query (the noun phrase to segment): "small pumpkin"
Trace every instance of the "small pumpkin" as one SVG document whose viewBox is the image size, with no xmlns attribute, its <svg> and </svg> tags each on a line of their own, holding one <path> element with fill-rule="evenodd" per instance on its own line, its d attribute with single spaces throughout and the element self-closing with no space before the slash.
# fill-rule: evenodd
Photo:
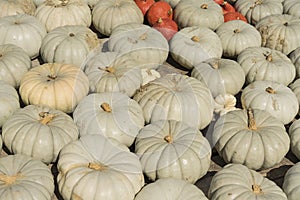
<svg viewBox="0 0 300 200">
<path fill-rule="evenodd" d="M 35 4 L 34 4 L 33 0 L 12 0 L 14 1 L 8 0 L 1 0 L 0 3 L 1 12 L 0 13 L 0 18 L 6 16 L 14 15 L 19 14 L 25 14 L 34 15 L 36 8 Z"/>
<path fill-rule="evenodd" d="M 2 128 L 2 137 L 5 145 L 11 153 L 27 155 L 44 162 L 48 164 L 56 161 L 58 154 L 62 147 L 68 143 L 77 139 L 79 134 L 78 130 L 72 118 L 64 112 L 50 108 L 46 106 L 34 105 L 28 105 L 21 109 L 19 109 L 14 113 L 10 119 L 5 122 Z"/>
<path fill-rule="evenodd" d="M 25 105 L 33 104 L 34 105 L 42 104 L 43 105 L 47 105 L 52 108 L 68 113 L 72 112 L 81 99 L 87 95 L 89 90 L 89 81 L 87 77 L 84 73 L 80 68 L 74 65 L 69 64 L 57 63 L 46 63 L 31 69 L 26 73 L 25 73 L 21 80 L 20 85 L 19 92 L 22 100 Z"/>
<path fill-rule="evenodd" d="M 215 174 L 212 178 L 208 193 L 208 198 L 211 200 L 246 200 L 261 200 L 270 199 L 283 200 L 287 200 L 287 197 L 280 187 L 276 185 L 276 183 L 265 177 L 261 174 L 253 170 L 252 170 L 241 164 L 228 164 Z"/>
<path fill-rule="evenodd" d="M 168 19 L 172 20 L 173 18 L 173 10 L 169 3 L 164 1 L 158 1 L 151 5 L 148 11 L 146 16 L 147 18 L 148 23 L 152 26 L 161 18 L 164 19 Z"/>
<path fill-rule="evenodd" d="M 208 141 L 197 128 L 190 127 L 183 122 L 174 120 L 160 120 L 149 124 L 142 128 L 136 138 L 135 143 L 135 152 L 138 156 L 142 165 L 144 174 L 152 181 L 163 178 L 175 178 L 184 180 L 190 183 L 194 183 L 206 174 L 210 166 L 211 148 Z"/>
<path fill-rule="evenodd" d="M 141 189 L 144 184 L 144 179 L 141 165 L 137 156 L 133 153 L 129 152 L 128 148 L 118 143 L 105 138 L 101 135 L 86 135 L 79 138 L 79 139 L 68 144 L 61 150 L 58 161 L 57 166 L 59 173 L 57 177 L 58 189 L 64 200 L 77 199 L 91 199 L 98 200 L 102 199 L 119 200 L 132 200 L 137 192 Z"/>
<path fill-rule="evenodd" d="M 12 116 L 14 112 L 20 108 L 19 96 L 17 91 L 14 87 L 7 83 L 2 80 L 0 80 L 0 94 L 1 98 L 0 105 L 1 112 L 0 113 L 0 127 L 2 127 L 5 122 Z"/>
<path fill-rule="evenodd" d="M 300 16 L 300 2 L 297 0 L 285 0 L 282 2 L 283 6 L 283 12 L 284 14 L 288 14 L 293 15 L 299 18 Z"/>
<path fill-rule="evenodd" d="M 142 12 L 144 16 L 145 16 L 148 10 L 155 1 L 153 0 L 134 0 L 135 2 Z"/>
<path fill-rule="evenodd" d="M 0 194 L 1 198 L 8 200 L 19 199 L 32 199 L 47 200 L 51 200 L 54 195 L 54 179 L 49 167 L 42 162 L 31 157 L 25 155 L 19 154 L 14 155 L 8 155 L 0 158 L 0 183 L 1 187 L 0 190 Z"/>
<path fill-rule="evenodd" d="M 299 176 L 300 170 L 300 162 L 297 162 L 295 165 L 291 166 L 292 167 L 288 169 L 284 176 L 282 187 L 283 190 L 286 194 L 288 198 L 288 200 L 297 200 L 299 199 L 300 191 L 299 193 L 300 187 L 299 181 L 300 175 Z"/>
</svg>

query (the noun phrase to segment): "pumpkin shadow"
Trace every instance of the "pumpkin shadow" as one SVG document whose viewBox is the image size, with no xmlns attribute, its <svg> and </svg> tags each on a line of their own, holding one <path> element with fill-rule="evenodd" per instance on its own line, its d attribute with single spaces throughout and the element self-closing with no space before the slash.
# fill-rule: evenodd
<svg viewBox="0 0 300 200">
<path fill-rule="evenodd" d="M 209 188 L 213 177 L 217 172 L 218 171 L 209 171 L 206 175 L 199 179 L 195 184 L 205 195 L 207 198 L 208 194 Z"/>
<path fill-rule="evenodd" d="M 51 171 L 53 175 L 54 179 L 55 186 L 54 193 L 55 197 L 56 195 L 56 199 L 54 197 L 55 200 L 58 199 L 56 200 L 64 200 L 60 193 L 59 193 L 57 181 L 57 177 L 59 172 L 58 171 L 57 167 L 57 163 L 53 163 L 53 165 L 51 167 Z"/>
</svg>

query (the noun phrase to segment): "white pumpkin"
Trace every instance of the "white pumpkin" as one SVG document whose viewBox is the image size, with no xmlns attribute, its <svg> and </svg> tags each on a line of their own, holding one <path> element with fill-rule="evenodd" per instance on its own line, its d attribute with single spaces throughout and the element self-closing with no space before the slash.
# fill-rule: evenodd
<svg viewBox="0 0 300 200">
<path fill-rule="evenodd" d="M 288 86 L 294 93 L 295 94 L 298 101 L 299 107 L 300 105 L 300 78 L 298 78 Z M 300 108 L 298 113 L 299 115 L 300 110 Z"/>
<path fill-rule="evenodd" d="M 139 156 L 143 169 L 144 174 L 152 181 L 162 178 L 175 178 L 184 180 L 190 183 L 194 183 L 206 174 L 210 166 L 211 148 L 208 141 L 197 128 L 193 128 L 184 123 L 184 122 L 172 120 L 160 120 L 149 124 L 142 128 L 136 138 L 135 143 L 135 153 Z"/>
<path fill-rule="evenodd" d="M 283 190 L 286 194 L 288 198 L 288 200 L 297 200 L 299 199 L 300 191 L 300 184 L 299 180 L 300 176 L 300 162 L 297 162 L 295 165 L 291 166 L 285 174 L 284 177 L 282 187 Z"/>
<path fill-rule="evenodd" d="M 289 135 L 291 142 L 290 148 L 294 155 L 299 159 L 300 159 L 300 121 L 299 119 L 294 121 L 293 121 L 288 130 Z"/>
<path fill-rule="evenodd" d="M 290 53 L 289 56 L 290 59 L 294 65 L 296 69 L 296 78 L 300 78 L 300 47 L 297 48 Z"/>
<path fill-rule="evenodd" d="M 169 46 L 168 42 L 164 36 L 160 32 L 153 28 L 147 25 L 135 23 L 126 24 L 120 25 L 114 29 L 111 34 L 107 43 L 109 51 L 119 52 L 122 55 L 130 57 L 136 61 L 136 67 L 143 68 L 151 68 L 156 69 L 158 66 L 166 61 L 169 53 Z"/>
<path fill-rule="evenodd" d="M 16 89 L 14 87 L 7 83 L 1 80 L 0 81 L 0 111 L 1 109 L 0 116 L 0 127 L 2 127 L 5 122 L 12 116 L 14 112 L 20 108 L 19 96 Z"/>
<path fill-rule="evenodd" d="M 36 9 L 36 7 L 33 1 L 34 0 L 0 0 L 0 6 L 1 10 L 0 14 L 0 18 L 6 16 L 20 14 L 25 14 L 34 15 L 34 13 Z"/>
<path fill-rule="evenodd" d="M 299 106 L 297 98 L 293 91 L 285 85 L 276 82 L 270 81 L 257 81 L 253 82 L 243 89 L 241 97 L 241 101 L 243 108 L 248 108 L 265 110 L 285 124 L 287 124 L 291 122 L 297 114 L 299 109 Z"/>
<path fill-rule="evenodd" d="M 78 127 L 81 136 L 89 134 L 100 134 L 105 136 L 108 138 L 113 138 L 126 146 L 130 146 L 133 142 L 140 129 L 144 127 L 144 121 L 143 112 L 139 104 L 124 94 L 116 92 L 111 93 L 97 93 L 91 94 L 81 100 L 77 106 L 73 113 L 74 120 Z"/>
<path fill-rule="evenodd" d="M 48 32 L 59 26 L 72 25 L 82 25 L 88 27 L 92 24 L 92 16 L 90 8 L 87 3 L 81 0 L 47 0 L 38 6 L 34 15 L 41 23 L 43 23 L 46 28 L 47 32 Z"/>
<path fill-rule="evenodd" d="M 43 24 L 37 19 L 33 16 L 26 14 L 18 14 L 16 15 L 8 16 L 0 18 L 0 44 L 13 44 L 22 48 L 23 48 L 30 57 L 32 59 L 38 56 L 39 52 L 42 42 L 42 40 L 46 34 L 46 30 Z"/>
<path fill-rule="evenodd" d="M 6 156 L 0 158 L 0 194 L 1 198 L 6 200 L 27 199 L 51 200 L 54 195 L 54 178 L 51 172 L 49 167 L 42 162 L 25 155 L 19 154 L 14 155 L 10 155 Z"/>
<path fill-rule="evenodd" d="M 287 86 L 293 81 L 296 75 L 296 70 L 294 65 L 288 57 L 280 51 L 272 49 L 265 47 L 250 47 L 245 49 L 239 54 L 236 61 L 240 64 L 246 75 L 246 80 L 247 84 L 259 80 L 266 80 L 278 82 L 283 84 Z"/>
<path fill-rule="evenodd" d="M 85 135 L 78 140 L 70 143 L 63 148 L 60 153 L 57 165 L 58 171 L 59 173 L 57 177 L 58 189 L 64 200 L 79 199 L 86 199 L 101 200 L 105 199 L 116 200 L 132 200 L 137 192 L 141 189 L 144 184 L 144 179 L 141 165 L 137 156 L 129 151 L 127 148 L 120 144 L 105 138 L 101 135 Z"/>
<path fill-rule="evenodd" d="M 92 10 L 92 22 L 96 30 L 97 30 L 104 35 L 105 35 L 109 36 L 114 28 L 120 25 L 130 23 L 137 23 L 142 24 L 144 20 L 144 18 L 143 14 L 139 8 L 133 0 L 109 0 L 111 1 L 103 0 L 98 0 L 98 1 L 95 5 Z"/>
<path fill-rule="evenodd" d="M 2 44 L 4 45 L 0 45 L 0 80 L 2 80 L 16 88 L 18 88 L 22 77 L 31 67 L 31 60 L 28 54 L 20 47 L 13 44 Z"/>
<path fill-rule="evenodd" d="M 133 97 L 142 107 L 146 123 L 151 123 L 158 120 L 174 120 L 186 122 L 189 126 L 201 129 L 205 128 L 209 124 L 213 117 L 214 103 L 212 95 L 208 87 L 195 78 L 179 74 L 168 74 L 150 82 L 141 88 Z"/>
<path fill-rule="evenodd" d="M 2 128 L 2 137 L 5 145 L 10 152 L 14 154 L 20 154 L 27 155 L 42 161 L 47 164 L 56 161 L 59 152 L 63 146 L 77 139 L 79 134 L 78 130 L 72 118 L 64 112 L 50 108 L 46 106 L 34 105 L 29 105 L 16 111 L 9 120 L 5 122 Z"/>
<path fill-rule="evenodd" d="M 300 18 L 300 2 L 297 0 L 285 0 L 282 2 L 283 6 L 283 12 L 284 14 L 288 14 L 293 15 L 299 18 Z"/>
<path fill-rule="evenodd" d="M 201 62 L 210 58 L 221 58 L 223 51 L 221 41 L 217 34 L 209 28 L 198 26 L 188 27 L 184 28 L 179 31 L 173 36 L 169 42 L 170 49 L 170 53 L 173 59 L 182 66 L 187 69 L 191 69 L 197 64 Z"/>
<path fill-rule="evenodd" d="M 221 116 L 229 112 L 234 110 L 238 110 L 239 108 L 236 107 L 237 100 L 236 97 L 230 94 L 226 94 L 222 95 L 219 95 L 214 98 L 215 103 L 214 106 L 214 113 L 220 114 L 218 115 Z"/>
<path fill-rule="evenodd" d="M 214 98 L 220 95 L 230 94 L 235 95 L 241 90 L 245 82 L 245 74 L 239 63 L 235 61 L 230 59 L 220 58 L 211 58 L 195 65 L 191 72 L 191 76 L 206 84 L 210 90 Z"/>
</svg>

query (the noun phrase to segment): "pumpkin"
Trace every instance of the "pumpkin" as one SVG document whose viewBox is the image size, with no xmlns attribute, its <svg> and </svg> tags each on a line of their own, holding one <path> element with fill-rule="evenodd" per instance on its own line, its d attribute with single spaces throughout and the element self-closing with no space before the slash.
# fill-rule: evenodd
<svg viewBox="0 0 300 200">
<path fill-rule="evenodd" d="M 214 103 L 215 101 L 214 108 L 214 113 L 219 114 L 217 115 L 221 116 L 227 113 L 228 112 L 235 110 L 239 110 L 240 109 L 236 107 L 237 100 L 236 100 L 235 96 L 234 96 L 230 94 L 222 94 L 224 95 L 219 95 L 214 98 Z"/>
<path fill-rule="evenodd" d="M 25 105 L 31 104 L 36 105 L 40 104 L 43 105 L 47 105 L 54 109 L 60 110 L 67 113 L 71 113 L 74 109 L 80 100 L 88 94 L 89 86 L 89 82 L 87 76 L 77 66 L 69 64 L 57 63 L 45 63 L 32 69 L 23 75 L 20 84 L 19 92 L 22 100 Z"/>
<path fill-rule="evenodd" d="M 98 200 L 102 199 L 119 200 L 132 200 L 137 192 L 141 189 L 144 184 L 144 179 L 141 165 L 137 156 L 126 148 L 118 143 L 105 138 L 101 135 L 86 135 L 77 140 L 68 144 L 61 150 L 58 161 L 57 166 L 59 173 L 57 177 L 58 189 L 64 200 L 77 199 L 91 199 Z"/>
<path fill-rule="evenodd" d="M 53 63 L 55 62 L 60 63 L 64 63 L 73 64 L 80 67 L 87 57 L 87 56 L 91 51 L 99 46 L 100 42 L 97 36 L 97 34 L 87 27 L 82 25 L 67 25 L 56 28 L 47 33 L 47 35 L 43 38 L 41 47 L 40 51 L 41 57 L 44 62 Z"/>
<path fill-rule="evenodd" d="M 236 11 L 235 7 L 231 5 L 231 4 L 226 1 L 225 0 L 222 4 L 218 4 L 222 7 L 223 15 L 229 12 L 236 12 Z"/>
<path fill-rule="evenodd" d="M 276 185 L 276 183 L 265 177 L 263 175 L 240 164 L 228 164 L 215 174 L 212 178 L 208 193 L 208 198 L 211 200 L 248 200 L 261 200 L 270 199 L 283 200 L 287 200 L 287 197 L 280 187 Z"/>
<path fill-rule="evenodd" d="M 182 29 L 176 33 L 169 42 L 170 50 L 171 57 L 178 63 L 183 67 L 187 69 L 191 69 L 197 64 L 201 62 L 210 58 L 221 58 L 223 49 L 222 50 L 222 45 L 220 39 L 216 33 L 207 27 L 193 26 L 191 27 L 187 27 Z"/>
<path fill-rule="evenodd" d="M 16 15 L 8 16 L 0 18 L 0 44 L 13 44 L 22 48 L 23 48 L 30 57 L 32 59 L 38 56 L 42 41 L 43 38 L 46 34 L 46 30 L 43 24 L 37 19 L 33 16 L 26 14 L 18 14 Z"/>
<path fill-rule="evenodd" d="M 159 18 L 156 23 L 153 24 L 153 28 L 154 28 L 160 32 L 161 33 L 162 33 L 165 38 L 169 41 L 174 35 L 178 30 L 178 27 L 175 21 L 171 19 L 167 18 L 164 19 L 160 18 Z"/>
<path fill-rule="evenodd" d="M 0 80 L 2 80 L 16 88 L 19 87 L 20 81 L 20 80 L 24 74 L 25 73 L 31 68 L 31 60 L 28 54 L 20 47 L 13 44 L 2 44 L 4 45 L 0 45 Z"/>
<path fill-rule="evenodd" d="M 177 23 L 180 29 L 185 28 L 183 27 L 198 26 L 203 26 L 211 29 L 214 30 L 224 22 L 222 7 L 215 2 L 211 0 L 182 0 L 184 1 L 179 1 L 179 2 L 174 9 L 174 19 Z"/>
<path fill-rule="evenodd" d="M 0 105 L 0 111 L 1 109 L 0 116 L 0 127 L 2 127 L 5 122 L 12 116 L 14 112 L 20 108 L 19 96 L 16 89 L 14 87 L 7 83 L 2 80 L 0 80 L 0 98 L 1 96 Z"/>
<path fill-rule="evenodd" d="M 142 24 L 144 20 L 144 16 L 143 16 L 142 12 L 133 0 L 109 0 L 111 1 L 103 0 L 99 0 L 95 6 L 92 11 L 92 21 L 95 28 L 97 30 L 102 34 L 108 36 L 109 36 L 114 28 L 120 25 L 130 23 L 135 23 Z"/>
<path fill-rule="evenodd" d="M 243 70 L 239 64 L 235 61 L 230 59 L 220 58 L 210 58 L 194 66 L 191 72 L 191 76 L 199 80 L 207 85 L 211 92 L 214 98 L 215 96 L 229 94 L 236 95 L 242 88 L 245 82 L 245 75 Z"/>
<path fill-rule="evenodd" d="M 289 84 L 293 81 L 296 75 L 296 71 L 294 65 L 288 57 L 280 51 L 272 49 L 265 47 L 250 47 L 245 49 L 239 54 L 236 61 L 240 64 L 246 75 L 246 80 L 247 84 L 259 80 L 264 80 L 275 81 L 283 84 L 287 86 Z"/>
<path fill-rule="evenodd" d="M 300 30 L 300 19 L 296 16 L 285 14 L 279 14 L 275 15 L 271 15 L 264 18 L 259 21 L 256 25 L 256 29 L 260 32 L 262 40 L 262 46 L 281 51 L 282 52 L 287 55 L 298 47 L 300 46 L 300 36 L 298 33 Z"/>
<path fill-rule="evenodd" d="M 147 16 L 147 21 L 151 27 L 152 26 L 161 18 L 164 19 L 168 19 L 172 20 L 173 18 L 173 10 L 169 3 L 168 3 L 164 1 L 158 1 L 154 3 L 150 6 L 150 7 L 147 13 L 146 18 Z"/>
<path fill-rule="evenodd" d="M 253 25 L 256 25 L 258 21 L 267 16 L 269 16 L 275 14 L 282 14 L 283 12 L 283 8 L 282 1 L 284 0 L 238 0 L 234 5 L 235 9 L 239 12 L 246 17 L 247 21 Z"/>
<path fill-rule="evenodd" d="M 32 199 L 47 200 L 51 200 L 54 195 L 54 180 L 49 167 L 42 162 L 25 155 L 19 154 L 14 155 L 8 155 L 0 158 L 0 183 L 1 187 L 0 190 L 0 194 L 1 198 L 8 200 L 19 199 Z"/>
<path fill-rule="evenodd" d="M 148 10 L 155 1 L 153 0 L 134 0 L 135 2 L 142 12 L 144 16 L 145 16 Z"/>
<path fill-rule="evenodd" d="M 290 137 L 291 143 L 290 148 L 294 155 L 299 159 L 300 157 L 300 132 L 299 134 L 300 128 L 300 119 L 293 121 L 290 126 L 288 130 L 288 132 Z"/>
<path fill-rule="evenodd" d="M 47 164 L 56 161 L 58 154 L 62 147 L 68 143 L 77 139 L 79 134 L 78 130 L 72 118 L 64 112 L 50 108 L 46 106 L 34 105 L 29 105 L 16 111 L 9 120 L 5 122 L 2 128 L 2 137 L 5 145 L 10 152 L 14 154 L 24 154 L 40 160 Z"/>
<path fill-rule="evenodd" d="M 288 86 L 293 92 L 296 96 L 297 100 L 298 98 L 299 107 L 300 105 L 300 79 L 298 78 L 296 79 Z M 299 110 L 298 115 L 300 111 L 300 110 Z"/>
<path fill-rule="evenodd" d="M 116 92 L 112 93 L 97 93 L 91 94 L 81 100 L 74 111 L 73 116 L 75 122 L 78 127 L 81 136 L 91 134 L 99 134 L 103 135 L 108 138 L 112 138 L 127 146 L 131 146 L 136 136 L 141 128 L 144 127 L 144 121 L 143 112 L 139 104 L 124 94 Z"/>
<path fill-rule="evenodd" d="M 222 24 L 216 29 L 216 33 L 219 37 L 221 41 L 223 50 L 223 57 L 234 58 L 236 58 L 240 52 L 248 47 L 254 47 L 261 46 L 261 36 L 257 29 L 251 25 L 240 20 L 231 20 L 233 21 L 229 21 Z"/>
<path fill-rule="evenodd" d="M 33 1 L 36 6 L 37 7 L 45 2 L 47 0 L 33 0 Z"/>
<path fill-rule="evenodd" d="M 175 199 L 196 200 L 208 200 L 204 193 L 198 188 L 194 185 L 182 180 L 173 178 L 161 178 L 154 182 L 146 185 L 139 192 L 134 199 L 135 200 L 154 200 L 152 199 L 158 200 Z"/>
<path fill-rule="evenodd" d="M 294 65 L 296 69 L 296 78 L 300 78 L 300 47 L 298 47 L 289 54 L 289 58 L 292 62 Z"/>
<path fill-rule="evenodd" d="M 226 12 L 228 13 L 224 14 L 224 22 L 235 20 L 241 20 L 247 23 L 248 23 L 248 22 L 245 16 L 238 12 Z"/>
<path fill-rule="evenodd" d="M 213 117 L 214 101 L 211 93 L 207 86 L 195 78 L 180 74 L 173 73 L 175 74 L 166 74 L 166 75 L 156 79 L 141 87 L 133 97 L 142 107 L 146 123 L 152 123 L 158 120 L 174 120 L 186 122 L 187 125 L 201 129 L 205 128 L 209 124 Z"/>
<path fill-rule="evenodd" d="M 92 14 L 90 8 L 87 3 L 81 0 L 46 0 L 45 2 L 37 7 L 36 11 L 34 16 L 42 23 L 43 23 L 46 28 L 47 32 L 52 30 L 57 27 L 68 25 L 82 25 L 88 27 L 92 24 Z"/>
<path fill-rule="evenodd" d="M 300 2 L 297 0 L 285 0 L 282 2 L 283 6 L 283 13 L 286 14 L 293 15 L 299 18 L 300 16 Z"/>
<path fill-rule="evenodd" d="M 33 1 L 34 0 L 12 0 L 14 1 L 8 0 L 1 0 L 0 3 L 1 12 L 0 14 L 0 18 L 6 16 L 20 14 L 25 14 L 34 15 L 34 13 L 36 9 L 36 7 Z"/>
<path fill-rule="evenodd" d="M 261 169 L 268 169 L 280 163 L 289 150 L 290 144 L 290 140 L 283 123 L 264 110 L 254 109 L 243 110 L 236 110 L 228 112 L 222 116 L 216 121 L 212 135 L 213 141 L 212 139 L 215 148 L 226 163 L 238 163 L 247 166 L 248 168 L 256 170 Z"/>
<path fill-rule="evenodd" d="M 280 83 L 271 81 L 256 81 L 253 82 L 243 89 L 241 96 L 241 102 L 243 108 L 249 108 L 265 110 L 285 124 L 290 123 L 298 113 L 299 107 L 298 101 L 296 96 L 292 90 L 286 86 Z"/>
<path fill-rule="evenodd" d="M 183 122 L 174 120 L 160 120 L 149 124 L 142 128 L 136 138 L 135 143 L 135 152 L 138 156 L 142 165 L 144 174 L 152 181 L 163 178 L 175 178 L 184 180 L 190 183 L 194 183 L 206 174 L 210 166 L 211 148 L 208 141 L 197 128 L 190 127 Z"/>
<path fill-rule="evenodd" d="M 284 177 L 282 188 L 283 190 L 286 194 L 288 198 L 288 200 L 295 200 L 299 199 L 300 192 L 299 191 L 300 187 L 299 182 L 300 175 L 299 177 L 300 169 L 300 162 L 297 162 L 295 165 L 291 166 L 285 174 Z"/>
<path fill-rule="evenodd" d="M 164 36 L 160 32 L 153 28 L 147 25 L 134 23 L 129 23 L 127 24 L 121 25 L 115 28 L 112 32 L 107 43 L 109 51 L 119 52 L 120 54 L 125 56 L 130 57 L 136 61 L 135 65 L 139 68 L 149 68 L 156 69 L 158 66 L 166 61 L 169 53 L 169 46 L 168 42 Z"/>
<path fill-rule="evenodd" d="M 133 96 L 143 83 L 143 79 L 141 69 L 135 67 L 135 62 L 129 58 L 119 57 L 119 53 L 115 52 L 98 52 L 91 56 L 87 61 L 84 67 L 84 73 L 88 76 L 89 80 L 89 87 L 91 93 L 112 92 L 120 92 L 125 94 L 129 96 Z"/>
</svg>

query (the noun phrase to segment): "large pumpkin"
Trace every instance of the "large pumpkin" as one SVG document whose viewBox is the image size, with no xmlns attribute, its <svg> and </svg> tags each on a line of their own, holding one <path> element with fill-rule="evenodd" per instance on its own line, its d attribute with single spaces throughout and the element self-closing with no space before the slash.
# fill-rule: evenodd
<svg viewBox="0 0 300 200">
<path fill-rule="evenodd" d="M 245 49 L 239 54 L 236 61 L 240 64 L 246 75 L 246 80 L 247 84 L 259 80 L 264 80 L 275 81 L 283 84 L 287 86 L 289 84 L 293 81 L 296 75 L 296 70 L 294 65 L 288 57 L 280 51 L 272 49 L 265 47 L 250 47 Z"/>
<path fill-rule="evenodd" d="M 142 109 L 138 103 L 130 98 L 126 95 L 118 92 L 111 93 L 97 93 L 91 94 L 81 100 L 74 111 L 73 116 L 74 120 L 78 127 L 81 135 L 94 134 L 100 134 L 105 136 L 109 138 L 113 138 L 122 143 L 129 146 L 133 143 L 135 138 L 139 131 L 144 125 L 144 121 Z"/>
<path fill-rule="evenodd" d="M 12 154 L 24 154 L 47 163 L 55 162 L 59 152 L 63 146 L 72 141 L 77 139 L 79 134 L 78 130 L 72 118 L 64 112 L 50 108 L 46 106 L 34 105 L 29 105 L 16 111 L 9 120 L 5 122 L 2 128 L 2 137 L 5 145 Z"/>
<path fill-rule="evenodd" d="M 282 187 L 288 198 L 288 200 L 297 200 L 299 199 L 300 191 L 300 181 L 299 183 L 300 175 L 300 162 L 298 162 L 290 168 L 289 168 L 287 172 L 285 173 Z"/>
<path fill-rule="evenodd" d="M 152 181 L 162 178 L 170 178 L 170 177 L 184 180 L 191 183 L 195 183 L 200 178 L 206 174 L 210 166 L 211 148 L 208 141 L 197 128 L 193 128 L 180 121 L 170 120 L 158 120 L 142 128 L 136 138 L 135 145 L 135 153 L 139 156 L 143 169 L 144 174 Z"/>
<path fill-rule="evenodd" d="M 243 108 L 249 108 L 265 110 L 285 124 L 290 123 L 298 113 L 299 107 L 298 101 L 296 96 L 292 90 L 286 86 L 277 82 L 269 81 L 256 81 L 253 82 L 243 89 L 241 97 L 241 101 Z"/>
<path fill-rule="evenodd" d="M 272 167 L 281 162 L 288 151 L 290 146 L 290 140 L 283 123 L 268 113 L 267 111 L 255 109 L 249 109 L 247 110 L 241 110 L 231 111 L 222 116 L 216 121 L 212 135 L 213 141 L 215 148 L 223 159 L 228 163 L 237 163 L 242 164 L 252 169 L 264 169 Z"/>
<path fill-rule="evenodd" d="M 74 109 L 81 99 L 87 95 L 89 90 L 89 82 L 87 77 L 84 73 L 80 68 L 74 65 L 69 64 L 57 63 L 45 63 L 32 69 L 23 75 L 20 84 L 19 92 L 22 100 L 25 105 L 33 104 L 35 105 L 39 104 L 43 105 L 47 105 L 52 108 L 60 110 L 67 113 L 71 113 Z"/>
<path fill-rule="evenodd" d="M 132 153 L 124 146 L 118 143 L 105 138 L 101 135 L 85 135 L 78 140 L 68 144 L 61 150 L 58 161 L 57 166 L 59 173 L 57 179 L 59 192 L 65 200 L 77 199 L 98 200 L 108 199 L 113 200 L 133 200 L 136 193 L 141 189 L 144 184 L 144 179 L 141 165 L 137 156 Z"/>
<path fill-rule="evenodd" d="M 155 121 L 164 119 L 181 121 L 186 122 L 189 126 L 201 129 L 205 128 L 209 124 L 213 117 L 214 101 L 211 93 L 207 86 L 195 78 L 179 74 L 168 74 L 150 82 L 141 88 L 133 97 L 142 107 L 146 123 L 151 123 Z"/>
<path fill-rule="evenodd" d="M 49 167 L 42 162 L 25 155 L 19 154 L 14 155 L 10 155 L 0 158 L 0 193 L 1 199 L 10 200 L 25 199 L 51 200 L 54 195 L 54 179 Z"/>
<path fill-rule="evenodd" d="M 208 198 L 211 200 L 248 200 L 276 200 L 288 200 L 287 197 L 280 187 L 276 185 L 276 183 L 265 177 L 263 175 L 240 164 L 229 164 L 225 166 L 213 176 L 208 193 Z"/>
<path fill-rule="evenodd" d="M 0 80 L 2 80 L 16 88 L 18 88 L 20 83 L 20 80 L 25 73 L 31 68 L 31 60 L 29 56 L 21 47 L 11 44 L 2 44 L 4 45 L 0 45 Z"/>
<path fill-rule="evenodd" d="M 46 30 L 43 24 L 37 19 L 33 16 L 26 14 L 18 14 L 16 15 L 8 16 L 0 18 L 0 44 L 13 44 L 22 48 L 23 48 L 30 57 L 30 58 L 34 58 L 38 56 L 39 52 L 42 42 L 43 37 L 46 35 Z"/>
<path fill-rule="evenodd" d="M 92 22 L 96 30 L 97 30 L 104 35 L 105 35 L 109 36 L 114 28 L 120 25 L 130 23 L 137 23 L 142 24 L 144 20 L 144 16 L 140 9 L 139 8 L 133 0 L 109 0 L 111 1 L 103 0 L 99 0 L 95 5 L 92 10 Z"/>
<path fill-rule="evenodd" d="M 6 16 L 20 14 L 25 14 L 34 15 L 34 13 L 36 9 L 36 7 L 33 1 L 34 0 L 1 0 L 0 3 L 1 12 L 0 13 L 0 18 Z"/>
</svg>

